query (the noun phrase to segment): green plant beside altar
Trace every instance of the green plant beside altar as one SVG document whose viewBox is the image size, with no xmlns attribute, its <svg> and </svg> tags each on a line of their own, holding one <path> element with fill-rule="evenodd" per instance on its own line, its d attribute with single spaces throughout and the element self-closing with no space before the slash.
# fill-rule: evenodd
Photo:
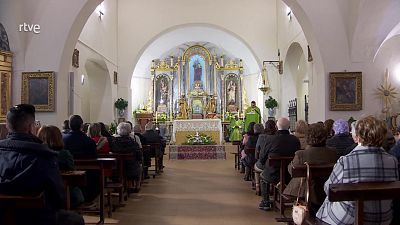
<svg viewBox="0 0 400 225">
<path fill-rule="evenodd" d="M 270 97 L 266 100 L 265 101 L 265 107 L 268 109 L 269 117 L 274 117 L 276 113 L 276 108 L 278 107 L 278 103 L 276 99 L 275 100 L 272 96 L 268 96 Z"/>
<path fill-rule="evenodd" d="M 128 101 L 122 98 L 120 98 L 115 101 L 114 105 L 117 110 L 120 117 L 123 117 L 125 113 L 125 110 L 128 106 Z"/>
<path fill-rule="evenodd" d="M 217 143 L 213 141 L 211 137 L 205 134 L 196 132 L 196 134 L 192 135 L 188 135 L 186 136 L 187 140 L 182 144 L 184 145 L 214 145 Z"/>
</svg>

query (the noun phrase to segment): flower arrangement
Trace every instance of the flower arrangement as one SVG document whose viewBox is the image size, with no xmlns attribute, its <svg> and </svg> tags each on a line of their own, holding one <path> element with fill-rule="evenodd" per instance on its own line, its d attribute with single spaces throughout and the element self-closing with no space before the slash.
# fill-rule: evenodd
<svg viewBox="0 0 400 225">
<path fill-rule="evenodd" d="M 230 112 L 226 112 L 225 114 L 224 121 L 228 121 L 229 122 L 234 119 L 235 119 L 235 114 L 234 114 Z"/>
<path fill-rule="evenodd" d="M 111 135 L 116 134 L 117 127 L 117 123 L 116 122 L 112 122 L 109 127 L 109 132 Z"/>
<path fill-rule="evenodd" d="M 126 109 L 128 105 L 128 101 L 122 98 L 120 98 L 116 100 L 114 104 L 115 108 L 119 109 L 117 110 L 122 110 Z"/>
<path fill-rule="evenodd" d="M 273 97 L 269 96 L 269 97 L 265 102 L 265 107 L 269 109 L 272 109 L 278 107 L 278 102 Z"/>
<path fill-rule="evenodd" d="M 195 135 L 188 135 L 186 136 L 187 138 L 186 142 L 182 143 L 185 145 L 212 145 L 216 144 L 212 139 L 211 137 L 205 134 L 199 134 L 197 131 Z"/>
<path fill-rule="evenodd" d="M 164 122 L 168 120 L 168 116 L 167 113 L 163 112 L 164 113 L 157 113 L 156 116 L 157 114 L 156 118 L 157 116 L 157 121 L 160 122 Z"/>
</svg>

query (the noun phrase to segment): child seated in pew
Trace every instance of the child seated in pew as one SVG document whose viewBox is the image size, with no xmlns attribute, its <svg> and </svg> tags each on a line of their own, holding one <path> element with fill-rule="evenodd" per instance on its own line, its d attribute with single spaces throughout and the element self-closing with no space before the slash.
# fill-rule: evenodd
<svg viewBox="0 0 400 225">
<path fill-rule="evenodd" d="M 368 116 L 358 121 L 356 125 L 356 140 L 359 144 L 348 154 L 339 158 L 329 178 L 324 185 L 325 193 L 328 194 L 330 184 L 347 183 L 374 182 L 397 181 L 399 177 L 398 170 L 398 162 L 396 158 L 384 151 L 381 147 L 386 136 L 387 131 L 386 124 L 372 116 Z M 355 209 L 354 202 L 345 201 L 341 202 L 330 202 L 327 197 L 315 216 L 327 224 L 338 224 L 349 225 L 355 223 L 355 217 L 354 213 Z M 392 217 L 392 200 L 381 200 L 379 201 L 369 201 L 364 203 L 364 224 L 390 224 Z"/>
<path fill-rule="evenodd" d="M 51 149 L 59 153 L 57 158 L 60 171 L 71 171 L 75 170 L 74 160 L 72 154 L 68 150 L 64 149 L 64 144 L 62 140 L 62 136 L 61 132 L 58 127 L 52 126 L 44 126 L 39 129 L 38 134 L 38 138 Z M 70 190 L 70 196 L 71 208 L 75 208 L 84 202 L 83 193 L 79 187 L 72 187 Z"/>
<path fill-rule="evenodd" d="M 65 192 L 57 161 L 57 153 L 43 144 L 41 140 L 32 134 L 35 129 L 35 106 L 26 104 L 20 104 L 11 108 L 7 114 L 7 126 L 10 132 L 6 140 L 0 140 L 0 193 L 8 195 L 28 195 L 35 196 L 44 191 L 45 199 L 45 207 L 40 209 L 19 210 L 14 214 L 19 216 L 15 217 L 17 225 L 35 224 L 58 225 L 64 224 L 75 225 L 84 225 L 83 217 L 75 213 L 63 210 L 65 198 Z M 0 211 L 0 222 L 2 216 Z"/>
</svg>

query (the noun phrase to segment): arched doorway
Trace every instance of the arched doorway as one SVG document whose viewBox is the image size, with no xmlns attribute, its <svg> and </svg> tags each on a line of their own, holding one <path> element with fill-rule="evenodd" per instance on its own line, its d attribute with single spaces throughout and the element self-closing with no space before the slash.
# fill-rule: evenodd
<svg viewBox="0 0 400 225">
<path fill-rule="evenodd" d="M 308 83 L 308 78 L 307 63 L 304 52 L 300 44 L 295 42 L 290 45 L 286 55 L 284 69 L 284 73 L 282 79 L 282 93 L 283 115 L 288 115 L 288 104 L 289 100 L 297 99 L 297 119 L 305 120 L 305 96 L 308 96 L 309 90 Z"/>
<path fill-rule="evenodd" d="M 109 76 L 109 72 L 105 62 L 101 60 L 95 59 L 88 59 L 84 65 L 85 67 L 86 74 L 83 74 L 81 79 L 82 89 L 81 107 L 83 120 L 87 122 L 104 122 L 109 123 L 113 116 L 113 110 L 112 106 L 111 83 Z"/>
</svg>

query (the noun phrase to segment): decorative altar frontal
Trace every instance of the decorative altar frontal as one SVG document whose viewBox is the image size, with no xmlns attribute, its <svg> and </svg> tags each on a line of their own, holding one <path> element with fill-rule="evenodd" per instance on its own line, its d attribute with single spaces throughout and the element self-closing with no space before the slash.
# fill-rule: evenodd
<svg viewBox="0 0 400 225">
<path fill-rule="evenodd" d="M 172 160 L 226 160 L 225 146 L 221 145 L 172 145 L 170 146 L 169 147 L 169 159 Z"/>
<path fill-rule="evenodd" d="M 173 126 L 172 141 L 179 145 L 185 142 L 187 138 L 187 135 L 191 135 L 196 134 L 196 132 L 208 134 L 217 144 L 222 144 L 223 137 L 221 119 L 193 119 L 191 120 L 173 120 Z"/>
</svg>

